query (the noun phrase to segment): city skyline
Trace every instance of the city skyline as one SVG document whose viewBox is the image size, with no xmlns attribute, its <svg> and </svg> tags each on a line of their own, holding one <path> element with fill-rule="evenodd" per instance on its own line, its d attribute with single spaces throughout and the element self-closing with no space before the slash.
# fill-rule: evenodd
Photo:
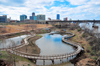
<svg viewBox="0 0 100 66">
<path fill-rule="evenodd" d="M 30 16 L 32 12 L 35 12 L 37 16 L 39 14 L 44 14 L 46 15 L 46 19 L 48 19 L 49 16 L 52 19 L 56 19 L 56 14 L 60 14 L 60 17 L 63 21 L 63 18 L 68 17 L 68 19 L 77 19 L 75 20 L 80 19 L 98 19 L 99 21 L 100 17 L 100 10 L 99 5 L 100 7 L 100 1 L 98 0 L 94 1 L 96 0 L 35 0 L 37 1 L 33 0 L 0 0 L 0 15 L 8 15 L 6 16 L 13 18 L 11 19 L 15 19 L 20 20 L 20 15 L 23 14 L 27 14 L 25 15 Z"/>
</svg>

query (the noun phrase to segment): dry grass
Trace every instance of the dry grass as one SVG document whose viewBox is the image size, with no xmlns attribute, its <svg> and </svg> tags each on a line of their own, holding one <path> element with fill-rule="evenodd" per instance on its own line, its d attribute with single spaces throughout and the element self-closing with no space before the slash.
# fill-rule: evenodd
<svg viewBox="0 0 100 66">
<path fill-rule="evenodd" d="M 19 61 L 17 63 L 16 61 L 16 66 L 30 66 L 28 65 L 32 66 L 36 66 L 36 64 L 34 64 L 31 62 Z"/>
<path fill-rule="evenodd" d="M 31 54 L 39 54 L 40 53 L 40 49 L 35 43 L 36 40 L 42 37 L 40 36 L 36 36 L 31 38 L 27 41 L 29 41 L 29 45 L 27 45 L 16 50 L 23 52 L 25 52 Z M 26 49 L 27 49 L 27 50 L 26 51 Z"/>
<path fill-rule="evenodd" d="M 32 30 L 31 26 L 30 28 L 31 25 L 35 25 L 34 29 L 43 28 L 53 27 L 51 26 L 53 25 L 40 24 L 24 24 L 20 25 L 8 25 L 4 26 L 7 28 L 5 29 L 6 31 L 5 35 L 7 33 L 11 33 L 23 31 L 28 30 Z M 0 34 L 4 34 L 5 33 L 0 33 Z M 29 26 L 28 28 L 25 26 Z M 2 29 L 1 27 L 0 29 Z"/>
<path fill-rule="evenodd" d="M 76 28 L 75 30 L 66 30 L 75 34 L 75 37 L 71 38 L 70 40 L 81 44 L 81 46 L 83 46 L 86 53 L 86 49 L 87 51 L 89 46 L 90 46 L 88 41 L 86 41 L 86 39 L 82 37 L 83 32 L 78 32 Z"/>
</svg>

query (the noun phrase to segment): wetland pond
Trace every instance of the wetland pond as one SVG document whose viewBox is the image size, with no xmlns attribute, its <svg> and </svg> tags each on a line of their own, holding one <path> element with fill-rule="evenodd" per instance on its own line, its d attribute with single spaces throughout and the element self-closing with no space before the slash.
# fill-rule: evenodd
<svg viewBox="0 0 100 66">
<path fill-rule="evenodd" d="M 55 34 L 51 35 L 50 36 L 47 32 L 46 34 L 39 34 L 43 36 L 43 37 L 39 39 L 35 42 L 37 46 L 41 49 L 40 55 L 53 55 L 62 54 L 74 52 L 75 50 L 73 47 L 73 46 L 67 44 L 62 42 L 62 37 L 66 35 Z M 53 65 L 52 65 L 52 61 L 50 60 L 45 60 L 45 65 L 55 66 L 55 65 L 58 66 L 74 66 L 74 65 L 70 63 L 72 62 L 69 62 L 65 57 L 63 60 L 63 64 L 60 60 L 61 59 L 55 60 L 54 61 L 54 65 Z M 39 65 L 43 65 L 43 60 L 37 60 L 37 63 L 35 64 Z"/>
</svg>

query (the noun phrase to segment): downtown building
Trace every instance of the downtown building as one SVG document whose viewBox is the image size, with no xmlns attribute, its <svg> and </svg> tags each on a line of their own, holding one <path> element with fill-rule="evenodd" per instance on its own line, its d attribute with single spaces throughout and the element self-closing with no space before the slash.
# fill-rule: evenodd
<svg viewBox="0 0 100 66">
<path fill-rule="evenodd" d="M 7 22 L 7 15 L 2 15 L 4 16 L 0 16 L 0 22 Z"/>
<path fill-rule="evenodd" d="M 20 15 L 20 21 L 25 21 L 23 20 L 27 19 L 27 15 Z"/>
<path fill-rule="evenodd" d="M 57 20 L 60 20 L 60 14 L 57 14 Z"/>
<path fill-rule="evenodd" d="M 37 15 L 36 17 L 34 12 L 31 14 L 33 15 L 29 17 L 31 21 L 32 20 L 37 20 Z"/>
<path fill-rule="evenodd" d="M 37 21 L 41 21 L 45 20 L 45 15 L 43 15 L 41 14 L 36 16 L 34 12 L 33 11 L 32 16 L 29 17 L 31 21 L 32 20 Z"/>
<path fill-rule="evenodd" d="M 37 19 L 38 21 L 42 21 L 45 20 L 45 15 L 39 14 L 41 15 L 37 15 Z"/>
</svg>

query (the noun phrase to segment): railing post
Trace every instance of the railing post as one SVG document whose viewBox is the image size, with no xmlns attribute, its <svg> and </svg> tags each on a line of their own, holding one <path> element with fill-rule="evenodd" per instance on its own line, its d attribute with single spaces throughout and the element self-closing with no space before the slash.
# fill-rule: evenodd
<svg viewBox="0 0 100 66">
<path fill-rule="evenodd" d="M 54 60 L 52 60 L 53 65 L 54 64 Z"/>
<path fill-rule="evenodd" d="M 43 60 L 43 65 L 45 65 L 45 60 Z"/>
<path fill-rule="evenodd" d="M 68 58 L 67 56 L 67 60 L 68 62 Z"/>
</svg>

